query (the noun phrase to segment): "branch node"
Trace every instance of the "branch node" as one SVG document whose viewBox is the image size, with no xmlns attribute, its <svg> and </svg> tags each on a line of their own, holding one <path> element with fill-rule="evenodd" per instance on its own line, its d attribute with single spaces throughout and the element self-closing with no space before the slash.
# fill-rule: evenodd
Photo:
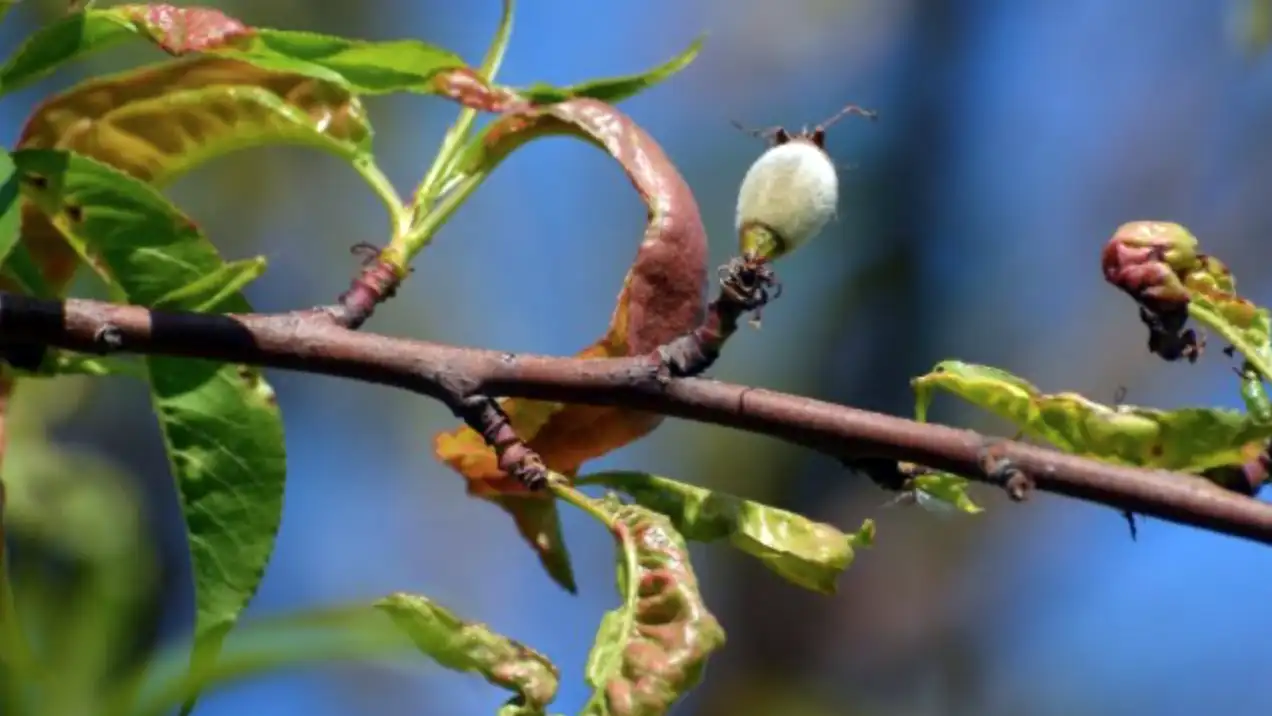
<svg viewBox="0 0 1272 716">
<path fill-rule="evenodd" d="M 769 263 L 763 258 L 743 256 L 736 257 L 719 267 L 720 295 L 708 305 L 706 317 L 700 326 L 660 347 L 655 354 L 658 367 L 654 375 L 655 381 L 664 386 L 674 377 L 690 377 L 702 374 L 715 363 L 725 343 L 736 331 L 739 318 L 749 312 L 754 314 L 753 325 L 759 326 L 760 309 L 781 295 L 781 285 Z"/>
<path fill-rule="evenodd" d="M 532 491 L 539 491 L 547 486 L 550 472 L 538 454 L 526 444 L 515 431 L 508 416 L 496 400 L 484 395 L 470 395 L 455 399 L 455 413 L 483 437 L 484 441 L 495 451 L 499 469 L 511 476 Z"/>
<path fill-rule="evenodd" d="M 402 281 L 397 267 L 383 259 L 383 252 L 372 244 L 361 242 L 350 247 L 350 252 L 359 259 L 362 269 L 351 282 L 349 288 L 339 296 L 337 305 L 320 308 L 338 325 L 353 330 L 360 328 L 372 315 L 378 305 L 394 297 Z"/>
<path fill-rule="evenodd" d="M 1011 460 L 1001 455 L 1000 451 L 1005 442 L 998 439 L 992 439 L 985 442 L 977 451 L 978 462 L 988 481 L 1002 487 L 1013 502 L 1026 502 L 1036 487 L 1034 480 Z"/>
</svg>

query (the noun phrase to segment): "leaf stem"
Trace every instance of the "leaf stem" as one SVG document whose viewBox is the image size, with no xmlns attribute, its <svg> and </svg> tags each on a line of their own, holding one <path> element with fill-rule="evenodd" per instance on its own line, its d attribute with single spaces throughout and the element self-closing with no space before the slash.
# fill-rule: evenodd
<svg viewBox="0 0 1272 716">
<path fill-rule="evenodd" d="M 412 225 L 405 234 L 394 241 L 389 254 L 400 255 L 403 262 L 408 262 L 429 244 L 440 227 L 445 224 L 486 178 L 489 173 L 489 169 L 483 169 L 460 179 L 431 210 Z"/>
<path fill-rule="evenodd" d="M 612 531 L 617 530 L 617 523 L 611 513 L 597 500 L 589 496 L 570 485 L 569 479 L 557 472 L 550 472 L 547 486 L 555 497 L 576 507 L 603 524 Z"/>
<path fill-rule="evenodd" d="M 403 206 L 401 199 L 392 183 L 375 162 L 374 158 L 369 155 L 355 159 L 352 163 L 353 167 L 364 179 L 382 201 L 389 215 L 392 227 L 392 235 L 395 239 L 408 233 L 411 223 L 411 215 L 410 210 Z"/>
<path fill-rule="evenodd" d="M 416 224 L 426 221 L 434 202 L 442 193 L 442 187 L 453 171 L 456 162 L 461 153 L 463 142 L 467 139 L 478 112 L 474 107 L 463 107 L 455 122 L 448 129 L 433 163 L 416 189 L 409 211 L 412 223 Z M 478 71 L 479 76 L 487 82 L 493 81 L 501 65 L 509 43 L 514 15 L 514 0 L 504 0 L 500 24 Z M 431 234 L 422 233 L 426 240 L 417 248 L 423 248 Z"/>
</svg>

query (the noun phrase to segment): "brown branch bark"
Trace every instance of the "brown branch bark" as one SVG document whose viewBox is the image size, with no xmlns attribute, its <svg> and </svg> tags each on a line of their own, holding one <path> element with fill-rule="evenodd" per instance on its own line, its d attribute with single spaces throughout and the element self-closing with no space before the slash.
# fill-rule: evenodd
<svg viewBox="0 0 1272 716">
<path fill-rule="evenodd" d="M 127 352 L 203 358 L 354 379 L 405 389 L 443 401 L 463 420 L 484 408 L 485 396 L 507 396 L 601 405 L 618 405 L 775 436 L 851 462 L 866 459 L 902 460 L 956 473 L 1018 491 L 1023 479 L 1038 489 L 1272 545 L 1272 506 L 1189 475 L 1122 467 L 940 425 L 927 424 L 764 389 L 697 378 L 668 378 L 658 357 L 600 360 L 532 356 L 436 344 L 354 331 L 307 313 L 231 316 L 164 312 L 78 299 L 57 302 L 0 292 L 0 340 L 31 342 L 92 353 Z"/>
</svg>

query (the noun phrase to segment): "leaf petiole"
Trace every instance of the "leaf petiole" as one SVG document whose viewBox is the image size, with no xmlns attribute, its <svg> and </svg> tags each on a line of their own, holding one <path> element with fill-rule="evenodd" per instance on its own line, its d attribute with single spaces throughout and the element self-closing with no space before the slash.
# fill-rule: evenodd
<svg viewBox="0 0 1272 716">
<path fill-rule="evenodd" d="M 379 167 L 371 155 L 366 155 L 357 158 L 351 163 L 353 167 L 363 178 L 381 200 L 388 212 L 391 224 L 392 236 L 396 239 L 408 233 L 411 225 L 410 210 L 403 206 L 402 200 L 392 183 Z"/>
<path fill-rule="evenodd" d="M 590 497 L 572 486 L 564 475 L 554 472 L 549 473 L 548 488 L 556 498 L 578 508 L 603 524 L 612 531 L 616 530 L 617 523 L 614 517 L 604 506 L 600 501 Z"/>
</svg>

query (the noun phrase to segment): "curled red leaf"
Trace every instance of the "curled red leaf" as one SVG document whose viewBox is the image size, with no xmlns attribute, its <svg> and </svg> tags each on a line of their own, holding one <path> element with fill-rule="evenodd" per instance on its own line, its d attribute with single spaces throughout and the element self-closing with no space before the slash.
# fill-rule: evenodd
<svg viewBox="0 0 1272 716">
<path fill-rule="evenodd" d="M 476 108 L 515 107 L 488 127 L 479 146 L 468 156 L 470 170 L 489 169 L 522 144 L 538 137 L 563 134 L 579 137 L 607 151 L 621 165 L 649 210 L 635 258 L 623 282 L 607 332 L 579 356 L 600 359 L 647 354 L 700 324 L 705 314 L 707 239 L 699 208 L 690 188 L 656 141 L 628 116 L 606 102 L 580 98 L 534 107 L 471 80 L 476 76 L 454 71 L 440 74 L 451 89 L 445 94 Z M 500 402 L 517 434 L 556 472 L 572 476 L 584 463 L 647 435 L 661 423 L 661 416 L 617 407 L 571 405 L 539 401 L 505 400 Z M 470 494 L 494 499 L 513 515 L 523 535 L 558 582 L 563 584 L 564 549 L 557 534 L 555 509 L 535 509 L 535 520 L 519 512 L 530 509 L 526 499 L 505 499 L 516 494 L 534 500 L 516 480 L 501 470 L 494 452 L 477 432 L 465 426 L 438 436 L 435 445 L 437 456 L 466 477 Z"/>
</svg>

